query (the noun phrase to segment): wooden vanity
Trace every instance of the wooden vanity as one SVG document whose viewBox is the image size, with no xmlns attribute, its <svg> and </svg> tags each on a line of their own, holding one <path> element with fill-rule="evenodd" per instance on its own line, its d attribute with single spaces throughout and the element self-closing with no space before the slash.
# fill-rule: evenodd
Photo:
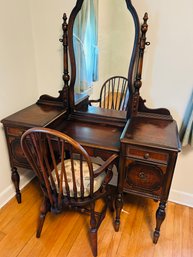
<svg viewBox="0 0 193 257">
<path fill-rule="evenodd" d="M 174 120 L 163 120 L 158 118 L 142 117 L 138 116 L 131 119 L 127 123 L 121 137 L 120 164 L 120 168 L 118 188 L 118 193 L 116 201 L 116 208 L 117 214 L 115 222 L 115 228 L 118 232 L 120 221 L 120 212 L 123 206 L 122 197 L 123 192 L 129 193 L 149 198 L 160 201 L 158 209 L 156 213 L 156 227 L 153 240 L 156 244 L 159 237 L 161 224 L 165 218 L 165 209 L 168 198 L 173 175 L 178 152 L 180 147 L 178 139 L 178 135 L 176 123 Z"/>
<path fill-rule="evenodd" d="M 150 198 L 160 202 L 156 214 L 156 226 L 152 242 L 157 243 L 159 237 L 161 224 L 165 217 L 165 209 L 168 198 L 174 172 L 177 156 L 180 149 L 180 145 L 176 123 L 167 109 L 150 109 L 145 106 L 144 101 L 140 95 L 141 80 L 144 51 L 145 47 L 150 44 L 146 41 L 147 23 L 148 17 L 145 13 L 143 24 L 140 26 L 137 14 L 130 0 L 126 0 L 125 3 L 133 21 L 135 32 L 133 36 L 133 46 L 130 58 L 128 75 L 127 104 L 127 111 L 121 111 L 89 106 L 88 95 L 75 93 L 74 87 L 76 76 L 76 58 L 73 48 L 73 28 L 75 21 L 77 15 L 81 9 L 84 0 L 78 0 L 70 16 L 68 24 L 65 14 L 64 17 L 63 30 L 64 34 L 62 40 L 64 52 L 64 75 L 63 73 L 64 86 L 57 98 L 46 95 L 41 96 L 37 102 L 26 108 L 2 120 L 4 127 L 9 153 L 11 169 L 11 175 L 16 191 L 16 196 L 18 203 L 21 203 L 21 194 L 19 188 L 19 175 L 18 168 L 30 168 L 22 152 L 20 144 L 20 139 L 23 132 L 32 127 L 46 127 L 53 128 L 67 134 L 83 145 L 91 156 L 100 157 L 105 160 L 113 153 L 119 153 L 119 158 L 117 165 L 118 173 L 117 192 L 115 199 L 116 214 L 115 221 L 115 231 L 119 230 L 121 210 L 123 206 L 123 192 Z M 71 72 L 69 77 L 68 64 L 68 54 L 70 58 Z"/>
</svg>

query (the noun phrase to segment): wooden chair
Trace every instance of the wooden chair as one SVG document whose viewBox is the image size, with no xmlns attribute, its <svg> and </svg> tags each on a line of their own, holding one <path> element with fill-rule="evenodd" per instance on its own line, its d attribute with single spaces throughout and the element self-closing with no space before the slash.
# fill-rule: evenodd
<svg viewBox="0 0 193 257">
<path fill-rule="evenodd" d="M 91 100 L 90 99 L 89 104 L 92 105 L 92 103 L 98 103 L 99 105 L 99 107 L 109 109 L 124 111 L 126 109 L 127 105 L 128 97 L 127 93 L 128 87 L 128 79 L 122 76 L 114 76 L 105 81 L 105 82 L 102 86 L 100 93 L 100 98 L 96 100 Z"/>
<path fill-rule="evenodd" d="M 92 250 L 94 256 L 97 256 L 97 232 L 100 225 L 105 216 L 107 207 L 107 203 L 109 192 L 107 186 L 112 177 L 112 172 L 111 167 L 117 157 L 116 153 L 113 155 L 101 166 L 92 162 L 88 154 L 80 144 L 68 136 L 58 131 L 46 128 L 33 128 L 28 130 L 22 135 L 21 142 L 22 147 L 27 159 L 38 178 L 44 197 L 42 205 L 40 209 L 40 213 L 36 237 L 39 238 L 41 233 L 47 211 L 50 211 L 57 214 L 64 210 L 67 207 L 73 208 L 88 212 L 90 215 L 90 233 Z M 95 212 L 95 203 L 98 198 L 103 198 L 105 201 L 100 212 Z"/>
</svg>

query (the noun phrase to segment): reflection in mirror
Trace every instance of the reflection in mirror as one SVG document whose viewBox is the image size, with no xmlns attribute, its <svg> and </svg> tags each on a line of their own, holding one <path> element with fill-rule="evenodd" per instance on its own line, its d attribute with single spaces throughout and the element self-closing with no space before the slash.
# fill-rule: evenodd
<svg viewBox="0 0 193 257">
<path fill-rule="evenodd" d="M 105 81 L 114 76 L 119 76 L 128 77 L 128 71 L 134 44 L 135 28 L 133 18 L 127 7 L 125 0 L 84 0 L 80 11 L 76 17 L 73 29 L 73 42 L 76 64 L 76 73 L 75 92 L 78 93 L 87 92 L 91 93 L 90 99 L 95 99 L 99 98 L 101 88 Z"/>
<path fill-rule="evenodd" d="M 73 31 L 73 44 L 75 56 L 76 66 L 76 71 L 75 92 L 80 93 L 84 92 L 93 85 L 93 81 L 96 81 L 98 78 L 98 0 L 84 0 L 80 11 L 76 17 L 74 24 Z"/>
</svg>

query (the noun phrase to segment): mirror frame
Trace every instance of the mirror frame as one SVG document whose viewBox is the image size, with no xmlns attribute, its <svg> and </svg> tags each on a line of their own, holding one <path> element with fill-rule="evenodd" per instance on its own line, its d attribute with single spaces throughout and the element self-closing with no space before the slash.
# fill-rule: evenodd
<svg viewBox="0 0 193 257">
<path fill-rule="evenodd" d="M 77 1 L 70 15 L 68 25 L 68 39 L 69 55 L 71 70 L 71 72 L 69 90 L 69 104 L 72 111 L 75 107 L 75 100 L 74 88 L 76 77 L 76 66 L 75 55 L 73 45 L 73 28 L 76 16 L 81 9 L 84 0 L 77 0 Z M 127 7 L 133 18 L 134 23 L 135 31 L 134 41 L 133 48 L 129 65 L 128 76 L 128 81 L 129 95 L 132 95 L 134 92 L 133 80 L 134 76 L 134 69 L 137 53 L 139 41 L 140 33 L 140 27 L 138 15 L 133 5 L 132 4 L 131 0 L 125 0 Z M 128 110 L 130 104 L 128 100 L 128 105 L 126 109 Z"/>
</svg>

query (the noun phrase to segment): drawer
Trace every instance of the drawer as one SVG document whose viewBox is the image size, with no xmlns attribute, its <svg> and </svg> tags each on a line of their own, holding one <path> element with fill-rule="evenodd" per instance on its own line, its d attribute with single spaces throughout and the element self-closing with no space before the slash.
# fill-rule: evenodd
<svg viewBox="0 0 193 257">
<path fill-rule="evenodd" d="M 21 147 L 20 140 L 20 138 L 15 138 L 10 136 L 9 139 L 10 156 L 11 159 L 14 165 L 19 166 L 17 165 L 24 167 L 28 167 L 26 168 L 30 167 L 26 158 Z"/>
<path fill-rule="evenodd" d="M 7 130 L 7 134 L 10 135 L 14 136 L 19 137 L 23 134 L 26 129 L 18 128 L 11 127 L 7 127 L 6 130 Z"/>
<path fill-rule="evenodd" d="M 124 188 L 128 190 L 130 189 L 135 190 L 139 192 L 147 192 L 153 195 L 156 195 L 160 196 L 162 191 L 162 188 L 164 180 L 164 176 L 166 172 L 166 166 L 157 165 L 149 164 L 137 161 L 133 161 L 129 160 L 126 165 L 125 167 L 125 171 Z"/>
<path fill-rule="evenodd" d="M 164 152 L 158 151 L 153 151 L 148 149 L 138 148 L 127 146 L 126 151 L 126 156 L 129 157 L 142 160 L 145 160 L 149 161 L 162 163 L 167 164 L 168 160 L 168 154 Z"/>
</svg>

